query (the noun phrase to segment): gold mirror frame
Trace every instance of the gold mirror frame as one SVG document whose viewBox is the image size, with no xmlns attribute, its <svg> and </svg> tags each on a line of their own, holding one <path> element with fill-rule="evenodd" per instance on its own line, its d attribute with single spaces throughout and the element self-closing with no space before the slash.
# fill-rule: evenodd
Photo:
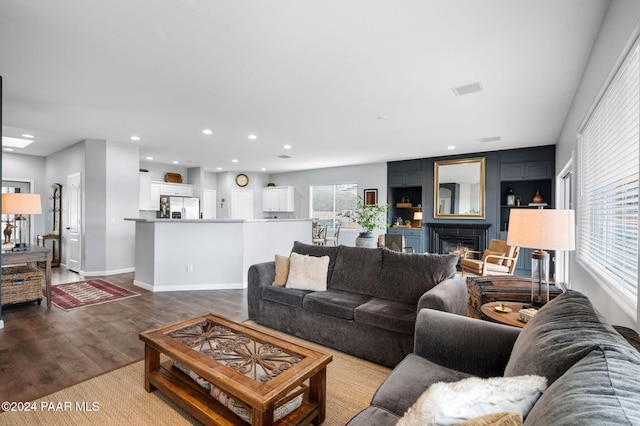
<svg viewBox="0 0 640 426">
<path fill-rule="evenodd" d="M 434 218 L 449 219 L 453 218 L 464 219 L 485 219 L 485 157 L 454 160 L 438 161 L 434 162 Z M 461 207 L 461 201 L 459 197 L 463 192 L 470 195 L 463 203 L 464 212 L 455 211 Z M 454 197 L 458 196 L 458 202 L 452 202 L 452 193 Z M 474 201 L 474 195 L 478 196 Z"/>
</svg>

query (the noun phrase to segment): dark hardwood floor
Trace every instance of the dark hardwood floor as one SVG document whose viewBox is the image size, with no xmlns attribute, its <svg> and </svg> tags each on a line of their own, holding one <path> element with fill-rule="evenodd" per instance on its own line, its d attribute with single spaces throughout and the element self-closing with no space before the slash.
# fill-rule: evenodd
<svg viewBox="0 0 640 426">
<path fill-rule="evenodd" d="M 247 319 L 246 290 L 226 290 L 171 292 L 153 293 L 133 285 L 133 272 L 100 278 L 142 294 L 140 296 L 82 308 L 67 312 L 53 306 L 48 310 L 45 299 L 40 306 L 35 303 L 3 307 L 2 312 L 4 327 L 0 332 L 0 401 L 29 401 L 49 394 L 95 376 L 143 359 L 144 346 L 137 336 L 140 332 L 209 312 L 214 312 L 240 322 Z M 56 284 L 84 280 L 82 276 L 61 268 L 53 268 L 52 282 Z"/>
</svg>

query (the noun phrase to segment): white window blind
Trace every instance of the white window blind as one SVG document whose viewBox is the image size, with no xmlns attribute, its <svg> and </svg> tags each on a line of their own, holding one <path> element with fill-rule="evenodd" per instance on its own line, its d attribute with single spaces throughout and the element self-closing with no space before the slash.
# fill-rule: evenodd
<svg viewBox="0 0 640 426">
<path fill-rule="evenodd" d="M 638 39 L 636 40 L 580 131 L 578 145 L 578 175 L 577 258 L 581 265 L 592 273 L 631 303 L 634 308 L 637 304 L 638 276 L 638 232 L 639 218 L 638 213 L 640 122 L 640 64 Z"/>
</svg>

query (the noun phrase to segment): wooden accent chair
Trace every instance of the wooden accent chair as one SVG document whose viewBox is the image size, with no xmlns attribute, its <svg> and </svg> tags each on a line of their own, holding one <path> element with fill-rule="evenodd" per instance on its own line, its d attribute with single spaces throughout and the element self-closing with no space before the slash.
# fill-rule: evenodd
<svg viewBox="0 0 640 426">
<path fill-rule="evenodd" d="M 508 246 L 505 240 L 492 239 L 487 249 L 483 252 L 471 250 L 465 252 L 460 261 L 463 277 L 465 272 L 480 276 L 493 275 L 513 275 L 520 250 L 520 248 L 515 246 Z M 480 259 L 473 259 L 474 255 Z"/>
<path fill-rule="evenodd" d="M 404 235 L 396 234 L 384 234 L 379 236 L 378 243 L 378 247 L 385 247 L 395 251 L 401 252 L 414 253 L 414 247 L 406 246 L 406 240 Z"/>
</svg>

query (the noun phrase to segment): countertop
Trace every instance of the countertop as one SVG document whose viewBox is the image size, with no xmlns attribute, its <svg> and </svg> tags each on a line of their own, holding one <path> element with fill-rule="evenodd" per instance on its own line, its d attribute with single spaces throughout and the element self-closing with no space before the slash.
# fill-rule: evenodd
<svg viewBox="0 0 640 426">
<path fill-rule="evenodd" d="M 289 222 L 310 221 L 313 219 L 294 218 L 272 219 L 237 219 L 233 220 L 229 219 L 174 219 L 154 218 L 150 219 L 146 218 L 125 218 L 126 221 L 143 222 L 152 223 L 156 222 L 161 223 L 173 222 L 180 223 L 250 223 L 273 222 Z"/>
</svg>

